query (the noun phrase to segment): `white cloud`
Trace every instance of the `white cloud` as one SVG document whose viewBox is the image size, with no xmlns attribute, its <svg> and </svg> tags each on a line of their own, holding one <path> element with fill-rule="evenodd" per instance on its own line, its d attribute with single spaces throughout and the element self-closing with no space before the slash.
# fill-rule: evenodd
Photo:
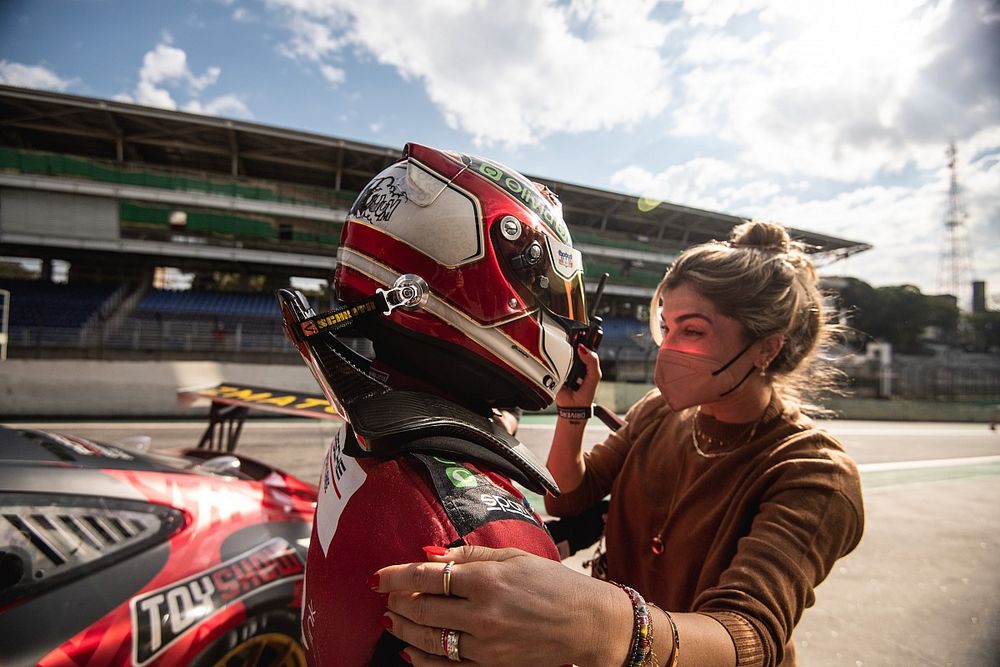
<svg viewBox="0 0 1000 667">
<path fill-rule="evenodd" d="M 139 83 L 136 90 L 136 98 L 139 103 L 170 108 L 177 108 L 164 85 L 186 85 L 193 93 L 199 93 L 217 81 L 221 71 L 219 67 L 210 67 L 200 76 L 194 74 L 188 67 L 186 51 L 162 42 L 144 55 L 142 66 L 139 73 Z"/>
<path fill-rule="evenodd" d="M 692 25 L 702 25 L 714 27 L 723 27 L 732 19 L 764 8 L 767 4 L 767 0 L 684 0 L 683 5 L 684 10 L 691 18 Z"/>
<path fill-rule="evenodd" d="M 632 125 L 664 110 L 668 100 L 667 69 L 660 52 L 670 28 L 650 15 L 656 4 L 653 0 L 579 0 L 568 5 L 550 0 L 531 0 L 506 9 L 497 9 L 484 0 L 461 3 L 441 1 L 414 3 L 409 0 L 370 0 L 362 4 L 345 0 L 269 0 L 268 5 L 285 13 L 292 36 L 282 47 L 282 53 L 307 63 L 323 63 L 349 49 L 395 69 L 403 79 L 419 81 L 448 124 L 470 134 L 480 145 L 501 142 L 511 146 L 531 144 L 555 132 L 584 132 Z"/>
<path fill-rule="evenodd" d="M 840 187 L 839 191 L 824 196 L 800 182 L 786 183 L 779 174 L 769 178 L 752 165 L 700 157 L 655 173 L 634 165 L 620 170 L 610 177 L 613 185 L 636 195 L 741 215 L 775 220 L 789 226 L 872 244 L 874 249 L 825 268 L 826 274 L 857 275 L 874 284 L 914 284 L 930 294 L 940 290 L 941 251 L 948 238 L 944 224 L 948 205 L 949 173 L 944 150 L 938 150 L 937 167 L 926 171 L 914 182 L 896 185 L 869 183 Z M 975 270 L 972 278 L 985 279 L 995 292 L 1000 286 L 1000 197 L 1000 126 L 983 130 L 958 148 L 958 174 L 962 201 L 968 214 L 965 226 Z"/>
<path fill-rule="evenodd" d="M 180 107 L 189 112 L 252 119 L 250 110 L 239 96 L 234 94 L 225 94 L 204 102 L 198 98 L 206 89 L 218 82 L 222 69 L 212 65 L 199 75 L 194 73 L 189 67 L 186 51 L 171 45 L 172 37 L 165 32 L 160 43 L 144 55 L 138 76 L 139 80 L 132 93 L 120 93 L 114 97 L 118 100 L 174 110 Z M 180 106 L 174 98 L 174 93 L 184 92 L 190 99 Z"/>
<path fill-rule="evenodd" d="M 324 64 L 320 66 L 320 71 L 324 79 L 328 81 L 331 85 L 335 87 L 343 83 L 346 79 L 346 73 L 343 69 L 330 65 Z"/>
<path fill-rule="evenodd" d="M 37 89 L 50 90 L 63 92 L 76 83 L 75 79 L 64 79 L 52 70 L 42 65 L 29 65 L 0 59 L 0 83 L 15 86 Z"/>
<path fill-rule="evenodd" d="M 335 54 L 347 45 L 346 41 L 337 37 L 334 32 L 344 29 L 346 20 L 341 13 L 323 14 L 322 18 L 316 18 L 313 12 L 302 14 L 297 13 L 290 16 L 288 26 L 292 34 L 291 39 L 279 46 L 279 50 L 284 56 L 313 63 L 318 63 L 328 56 Z"/>
<path fill-rule="evenodd" d="M 899 172 L 909 163 L 927 165 L 936 158 L 942 137 L 936 137 L 932 153 L 926 143 L 903 135 L 899 123 L 905 112 L 924 101 L 916 95 L 919 76 L 942 50 L 933 40 L 948 18 L 949 2 L 928 4 L 923 0 L 902 0 L 873 3 L 855 0 L 833 3 L 780 0 L 750 12 L 758 22 L 752 37 L 744 38 L 734 31 L 698 26 L 697 17 L 689 17 L 689 40 L 680 62 L 683 95 L 673 110 L 674 132 L 688 136 L 712 136 L 735 145 L 746 162 L 783 173 L 795 173 L 847 181 L 869 179 L 881 173 Z"/>
<path fill-rule="evenodd" d="M 959 173 L 977 277 L 986 279 L 996 292 L 1000 281 L 1000 110 L 1000 15 L 985 2 L 898 0 L 874 3 L 851 0 L 837 3 L 772 0 L 768 2 L 687 0 L 674 26 L 674 38 L 680 42 L 673 62 L 680 82 L 666 133 L 703 152 L 700 158 L 685 157 L 673 165 L 666 157 L 657 168 L 637 164 L 612 173 L 609 183 L 638 195 L 737 214 L 775 219 L 788 225 L 874 244 L 875 249 L 828 268 L 829 273 L 856 273 L 875 284 L 913 283 L 929 293 L 938 290 L 948 186 L 946 146 L 950 139 L 959 143 Z"/>
<path fill-rule="evenodd" d="M 236 95 L 229 94 L 214 98 L 203 104 L 197 100 L 192 100 L 184 105 L 183 110 L 190 112 L 216 116 L 222 116 L 246 119 L 252 118 L 252 114 L 244 102 Z"/>
<path fill-rule="evenodd" d="M 663 171 L 655 174 L 637 166 L 631 166 L 612 174 L 610 181 L 612 185 L 653 199 L 713 210 L 732 210 L 730 201 L 724 201 L 720 195 L 722 190 L 738 182 L 741 175 L 733 165 L 714 158 L 696 158 L 685 163 L 670 166 Z"/>
<path fill-rule="evenodd" d="M 238 7 L 233 11 L 232 16 L 233 20 L 239 23 L 256 23 L 260 21 L 260 17 L 255 13 L 243 7 Z"/>
</svg>

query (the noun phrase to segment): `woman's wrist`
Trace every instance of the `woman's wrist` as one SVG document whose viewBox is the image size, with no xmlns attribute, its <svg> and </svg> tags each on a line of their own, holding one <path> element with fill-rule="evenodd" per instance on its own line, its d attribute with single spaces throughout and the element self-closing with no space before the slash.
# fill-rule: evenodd
<svg viewBox="0 0 1000 667">
<path fill-rule="evenodd" d="M 584 626 L 588 631 L 586 635 L 577 635 L 577 647 L 583 651 L 575 660 L 575 664 L 598 665 L 624 665 L 630 650 L 634 627 L 634 610 L 629 596 L 622 591 L 607 587 L 608 583 L 592 579 L 595 588 L 594 605 L 581 605 L 578 611 L 582 613 Z M 591 637 L 595 640 L 593 644 L 578 641 L 581 636 Z"/>
<path fill-rule="evenodd" d="M 589 404 L 573 406 L 567 405 L 557 405 L 557 414 L 559 418 L 569 421 L 571 423 L 582 423 L 587 421 L 593 417 L 593 403 Z"/>
</svg>

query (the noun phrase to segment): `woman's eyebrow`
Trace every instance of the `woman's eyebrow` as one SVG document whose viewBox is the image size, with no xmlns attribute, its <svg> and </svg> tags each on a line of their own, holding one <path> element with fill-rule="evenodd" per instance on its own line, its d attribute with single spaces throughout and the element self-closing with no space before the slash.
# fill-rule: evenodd
<svg viewBox="0 0 1000 667">
<path fill-rule="evenodd" d="M 706 321 L 709 325 L 715 325 L 712 319 L 706 315 L 699 313 L 686 313 L 675 318 L 675 320 L 678 324 L 691 319 L 702 319 Z"/>
</svg>

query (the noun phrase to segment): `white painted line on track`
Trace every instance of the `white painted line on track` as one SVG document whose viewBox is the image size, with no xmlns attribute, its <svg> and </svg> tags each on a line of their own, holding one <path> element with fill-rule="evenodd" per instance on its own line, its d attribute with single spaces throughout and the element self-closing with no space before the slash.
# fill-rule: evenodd
<svg viewBox="0 0 1000 667">
<path fill-rule="evenodd" d="M 984 425 L 959 425 L 951 426 L 936 424 L 921 428 L 915 428 L 909 425 L 896 428 L 891 426 L 879 427 L 858 427 L 829 425 L 821 423 L 817 425 L 836 437 L 852 436 L 937 437 L 943 436 L 952 437 L 996 438 L 1000 444 L 1000 436 L 996 432 L 992 432 Z M 532 431 L 551 430 L 554 424 L 554 420 L 550 423 L 523 423 L 519 426 L 519 430 Z M 588 424 L 587 429 L 603 429 L 607 431 L 607 427 L 600 423 Z"/>
<path fill-rule="evenodd" d="M 859 472 L 866 473 L 935 468 L 981 465 L 1000 463 L 1000 454 L 991 456 L 967 457 L 904 461 L 858 464 Z"/>
<path fill-rule="evenodd" d="M 944 436 L 953 437 L 959 436 L 966 437 L 996 438 L 1000 441 L 998 435 L 984 427 L 980 429 L 962 428 L 928 428 L 924 429 L 906 428 L 893 429 L 891 428 L 877 429 L 825 427 L 820 427 L 835 436 L 881 436 L 932 437 Z"/>
</svg>

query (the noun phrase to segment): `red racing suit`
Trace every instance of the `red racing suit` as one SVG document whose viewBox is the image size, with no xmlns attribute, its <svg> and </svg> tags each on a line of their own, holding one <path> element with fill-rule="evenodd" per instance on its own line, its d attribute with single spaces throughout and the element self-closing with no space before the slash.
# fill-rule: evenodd
<svg viewBox="0 0 1000 667">
<path fill-rule="evenodd" d="M 319 497 L 306 568 L 302 624 L 303 640 L 310 666 L 406 665 L 397 654 L 405 646 L 383 630 L 379 620 L 385 612 L 384 599 L 367 585 L 372 574 L 386 565 L 427 560 L 422 546 L 483 545 L 493 547 L 514 547 L 558 561 L 558 552 L 540 517 L 507 478 L 471 462 L 458 462 L 428 454 L 406 454 L 391 459 L 353 458 L 344 454 L 346 426 L 339 431 L 330 446 L 321 475 Z"/>
</svg>

